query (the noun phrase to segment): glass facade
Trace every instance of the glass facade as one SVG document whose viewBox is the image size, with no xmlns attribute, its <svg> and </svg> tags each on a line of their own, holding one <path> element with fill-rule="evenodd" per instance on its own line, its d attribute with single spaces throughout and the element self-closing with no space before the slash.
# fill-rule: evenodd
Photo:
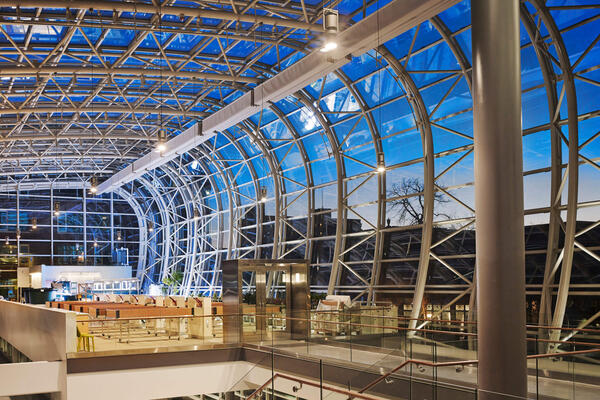
<svg viewBox="0 0 600 400">
<path fill-rule="evenodd" d="M 56 200 L 22 190 L 22 217 L 14 195 L 2 196 L 2 225 L 13 242 L 15 219 L 22 225 L 23 242 L 40 249 L 38 254 L 66 262 L 79 250 L 100 263 L 108 262 L 118 229 L 124 242 L 140 246 L 138 254 L 131 247 L 130 258 L 139 264 L 138 274 L 146 288 L 178 272 L 183 274 L 182 294 L 220 295 L 220 261 L 237 258 L 308 259 L 311 263 L 311 284 L 314 292 L 344 294 L 365 302 L 392 301 L 416 317 L 423 310 L 410 309 L 415 298 L 423 298 L 426 309 L 438 314 L 452 307 L 473 310 L 475 257 L 471 23 L 470 1 L 464 0 L 434 17 L 352 59 L 342 67 L 278 101 L 257 106 L 254 114 L 240 123 L 217 132 L 214 137 L 122 186 L 115 194 L 135 205 L 132 213 L 120 199 L 111 201 L 113 218 L 106 220 L 108 202 L 55 192 Z M 173 137 L 291 65 L 319 46 L 319 38 L 308 28 L 295 27 L 302 19 L 319 25 L 321 2 L 286 2 L 288 13 L 263 11 L 275 7 L 267 3 L 256 17 L 278 17 L 279 23 L 266 19 L 258 25 L 243 19 L 225 29 L 214 19 L 187 15 L 160 15 L 157 33 L 151 13 L 82 12 L 82 18 L 93 18 L 97 27 L 37 29 L 28 41 L 42 49 L 70 43 L 64 65 L 95 66 L 92 75 L 62 74 L 44 83 L 45 95 L 36 107 L 56 107 L 50 122 L 29 121 L 10 148 L 15 155 L 0 161 L 7 185 L 44 174 L 66 180 L 65 170 L 88 175 L 92 159 L 107 177 L 152 150 L 160 133 Z M 548 323 L 555 295 L 569 293 L 570 314 L 580 319 L 599 302 L 600 277 L 596 272 L 600 262 L 600 134 L 598 130 L 600 72 L 600 9 L 585 0 L 521 1 L 520 16 L 523 145 L 527 288 L 530 317 Z M 67 124 L 83 129 L 77 148 L 88 156 L 69 155 L 74 145 L 70 138 L 40 137 L 31 145 L 35 152 L 48 151 L 53 157 L 18 156 L 27 150 L 26 129 L 55 132 Z M 353 25 L 390 2 L 332 2 L 346 24 Z M 12 24 L 1 39 L 8 49 L 0 67 L 20 58 L 11 43 L 23 44 L 28 36 L 25 25 Z M 26 93 L 33 92 L 44 74 L 10 80 Z M 26 238 L 34 215 L 38 220 L 38 230 L 53 238 L 50 244 Z M 109 63 L 112 68 L 146 68 L 140 77 L 106 73 Z M 26 107 L 28 99 L 10 89 L 7 96 L 14 105 Z M 7 108 L 1 123 L 9 130 L 19 121 Z M 69 149 L 58 168 L 50 161 L 63 148 Z M 67 19 L 65 12 L 49 14 L 45 10 L 38 18 Z M 65 88 L 73 86 L 83 91 L 65 101 Z M 60 202 L 61 216 L 51 217 L 55 201 Z M 89 132 L 109 132 L 112 136 L 90 137 Z M 200 71 L 212 75 L 193 78 L 186 74 Z M 37 53 L 30 60 L 43 63 L 43 54 Z M 213 6 L 232 12 L 230 3 Z M 174 1 L 185 11 L 190 2 Z M 101 25 L 113 19 L 113 30 Z M 2 91 L 10 88 L 2 77 Z M 9 16 L 17 11 L 2 9 Z"/>
<path fill-rule="evenodd" d="M 20 264 L 30 266 L 42 264 L 51 265 L 118 265 L 117 250 L 128 254 L 127 262 L 135 272 L 138 266 L 139 240 L 138 219 L 130 203 L 115 193 L 95 196 L 91 195 L 88 190 L 78 189 L 48 189 L 0 193 L 0 235 L 2 242 L 0 249 L 0 259 L 11 259 L 18 256 Z"/>
<path fill-rule="evenodd" d="M 214 138 L 132 183 L 157 205 L 152 222 L 158 230 L 165 229 L 153 250 L 162 255 L 161 262 L 147 263 L 148 276 L 155 282 L 176 269 L 184 273 L 184 293 L 220 293 L 219 260 L 231 258 L 305 258 L 311 260 L 312 290 L 340 294 L 367 301 L 384 300 L 412 304 L 418 274 L 427 275 L 423 296 L 439 310 L 457 304 L 463 307 L 473 302 L 474 254 L 473 126 L 471 88 L 470 3 L 465 1 L 370 51 L 296 93 L 261 109 L 242 123 L 218 133 Z M 597 243 L 600 193 L 597 189 L 598 165 L 597 83 L 594 79 L 600 60 L 596 37 L 600 31 L 598 10 L 577 11 L 578 2 L 549 2 L 545 7 L 536 2 L 524 2 L 521 11 L 521 37 L 527 285 L 532 315 L 540 312 L 540 297 L 555 294 L 561 274 L 571 280 L 570 296 L 577 303 L 600 285 L 596 275 L 585 272 L 598 266 Z M 431 229 L 425 229 L 423 196 L 426 188 L 435 189 Z M 564 243 L 568 235 L 577 235 L 572 248 Z M 560 264 L 571 254 L 572 271 Z M 575 97 L 564 86 L 573 85 Z M 574 212 L 566 205 L 578 204 Z"/>
</svg>

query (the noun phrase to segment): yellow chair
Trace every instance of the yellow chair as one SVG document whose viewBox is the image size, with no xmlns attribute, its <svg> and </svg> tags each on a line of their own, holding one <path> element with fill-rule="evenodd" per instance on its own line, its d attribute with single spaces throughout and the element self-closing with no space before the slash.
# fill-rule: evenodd
<svg viewBox="0 0 600 400">
<path fill-rule="evenodd" d="M 79 327 L 83 328 L 83 324 L 78 324 L 77 329 L 77 350 L 78 352 L 82 350 L 90 352 L 91 351 L 95 351 L 95 345 L 94 336 L 88 333 L 82 331 L 84 330 Z"/>
</svg>

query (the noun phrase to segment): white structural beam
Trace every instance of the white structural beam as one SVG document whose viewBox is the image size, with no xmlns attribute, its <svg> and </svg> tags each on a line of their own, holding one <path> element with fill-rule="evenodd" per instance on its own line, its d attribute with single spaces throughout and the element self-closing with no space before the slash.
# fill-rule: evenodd
<svg viewBox="0 0 600 400">
<path fill-rule="evenodd" d="M 41 181 L 13 182 L 0 184 L 0 192 L 10 192 L 23 191 L 38 190 L 61 189 L 76 189 L 89 188 L 91 183 L 78 180 L 52 181 L 51 180 Z"/>
<path fill-rule="evenodd" d="M 325 53 L 315 50 L 277 75 L 259 85 L 251 92 L 245 94 L 227 106 L 204 119 L 200 128 L 199 123 L 167 142 L 167 151 L 161 155 L 156 153 L 146 155 L 100 184 L 97 190 L 101 193 L 111 191 L 199 145 L 214 136 L 216 132 L 230 127 L 253 115 L 266 104 L 280 100 L 334 71 L 349 62 L 352 56 L 359 56 L 412 28 L 459 2 L 459 0 L 396 0 L 375 13 L 338 34 L 336 39 L 339 47 L 335 50 Z"/>
</svg>

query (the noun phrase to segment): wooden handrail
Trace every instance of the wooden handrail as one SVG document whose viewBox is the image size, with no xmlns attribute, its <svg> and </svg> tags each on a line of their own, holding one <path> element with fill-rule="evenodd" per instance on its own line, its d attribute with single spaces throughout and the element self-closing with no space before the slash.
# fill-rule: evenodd
<svg viewBox="0 0 600 400">
<path fill-rule="evenodd" d="M 369 399 L 373 399 L 370 397 L 366 397 L 363 393 L 406 366 L 410 364 L 427 366 L 432 367 L 437 367 L 460 366 L 478 364 L 478 360 L 470 360 L 443 362 L 432 362 L 424 360 L 408 359 L 403 362 L 399 365 L 376 379 L 363 388 L 356 392 L 340 389 L 326 385 L 322 385 L 323 389 L 346 395 L 348 395 L 350 400 L 354 398 Z M 277 373 L 268 380 L 251 394 L 246 400 L 251 400 L 263 390 L 276 378 L 280 377 L 316 387 L 321 387 L 321 386 L 309 381 L 287 375 Z M 551 358 L 558 357 L 594 353 L 600 352 L 600 348 L 596 349 L 575 351 L 558 353 L 549 353 L 526 356 L 527 359 Z"/>
<path fill-rule="evenodd" d="M 413 318 L 409 317 L 373 315 L 365 315 L 372 318 L 387 319 L 393 319 L 401 321 L 422 321 L 426 322 L 449 323 L 454 323 L 468 325 L 477 325 L 476 321 L 447 320 L 441 319 Z M 576 331 L 594 333 L 600 333 L 600 329 L 581 328 L 565 327 L 557 327 L 541 325 L 526 325 L 526 328 L 533 329 L 555 330 Z M 312 313 L 316 314 L 339 313 L 345 313 L 349 315 L 356 314 L 359 314 L 360 309 L 355 313 L 351 311 L 331 310 L 311 310 Z"/>
<path fill-rule="evenodd" d="M 477 337 L 478 333 L 449 331 L 430 329 L 401 327 L 397 326 L 387 326 L 339 321 L 315 321 L 311 319 L 287 316 L 279 316 L 275 314 L 266 314 L 247 313 L 243 314 L 226 314 L 204 315 L 186 315 L 166 316 L 132 317 L 113 319 L 108 318 L 102 319 L 92 319 L 81 321 L 82 323 L 127 321 L 144 320 L 164 319 L 169 318 L 203 318 L 251 316 L 278 319 L 283 320 L 311 322 L 317 322 L 322 324 L 339 325 L 374 328 L 386 330 L 404 331 L 421 332 L 443 334 L 458 336 Z M 537 338 L 526 338 L 525 340 L 530 342 L 551 343 L 572 344 L 586 346 L 596 346 L 599 344 L 591 342 L 566 341 Z"/>
<path fill-rule="evenodd" d="M 272 382 L 277 378 L 281 378 L 290 380 L 309 386 L 320 388 L 337 393 L 349 396 L 352 398 L 357 398 L 367 400 L 377 400 L 377 398 L 366 395 L 360 393 L 347 390 L 327 385 L 321 385 L 310 381 L 280 373 L 276 373 L 268 380 L 245 399 L 246 400 L 252 400 L 258 395 Z"/>
<path fill-rule="evenodd" d="M 478 364 L 478 360 L 470 360 L 451 362 L 432 362 L 421 360 L 410 359 L 405 361 L 393 369 L 382 375 L 366 386 L 359 390 L 359 393 L 363 393 L 379 383 L 380 382 L 404 367 L 409 364 L 422 365 L 433 367 L 441 367 L 463 365 L 469 365 Z M 571 355 L 576 355 L 600 352 L 600 347 L 599 349 L 585 350 L 557 353 L 549 353 L 534 355 L 530 355 L 525 358 L 529 359 L 534 359 L 554 357 L 559 357 Z"/>
</svg>

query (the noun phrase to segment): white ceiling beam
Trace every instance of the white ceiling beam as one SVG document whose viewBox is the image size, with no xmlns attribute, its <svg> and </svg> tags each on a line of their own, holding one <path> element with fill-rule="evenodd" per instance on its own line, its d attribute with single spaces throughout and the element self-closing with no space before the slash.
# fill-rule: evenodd
<svg viewBox="0 0 600 400">
<path fill-rule="evenodd" d="M 0 184 L 0 192 L 10 192 L 36 190 L 46 190 L 51 188 L 56 189 L 77 189 L 86 188 L 90 186 L 89 182 L 66 180 L 68 181 L 52 181 L 50 177 L 49 180 L 8 183 Z"/>
<path fill-rule="evenodd" d="M 407 31 L 459 2 L 459 0 L 396 0 L 374 13 L 338 34 L 337 37 L 338 49 L 327 53 L 316 50 L 270 79 L 257 86 L 252 92 L 248 92 L 227 106 L 205 118 L 202 122 L 202 128 L 197 124 L 167 142 L 167 151 L 163 155 L 153 152 L 146 155 L 117 173 L 99 185 L 98 189 L 100 193 L 111 191 L 128 182 L 190 150 L 214 136 L 216 132 L 226 129 L 242 121 L 259 111 L 261 107 L 282 99 L 290 95 L 341 67 L 350 61 L 351 56 L 359 56 L 385 42 Z"/>
</svg>

